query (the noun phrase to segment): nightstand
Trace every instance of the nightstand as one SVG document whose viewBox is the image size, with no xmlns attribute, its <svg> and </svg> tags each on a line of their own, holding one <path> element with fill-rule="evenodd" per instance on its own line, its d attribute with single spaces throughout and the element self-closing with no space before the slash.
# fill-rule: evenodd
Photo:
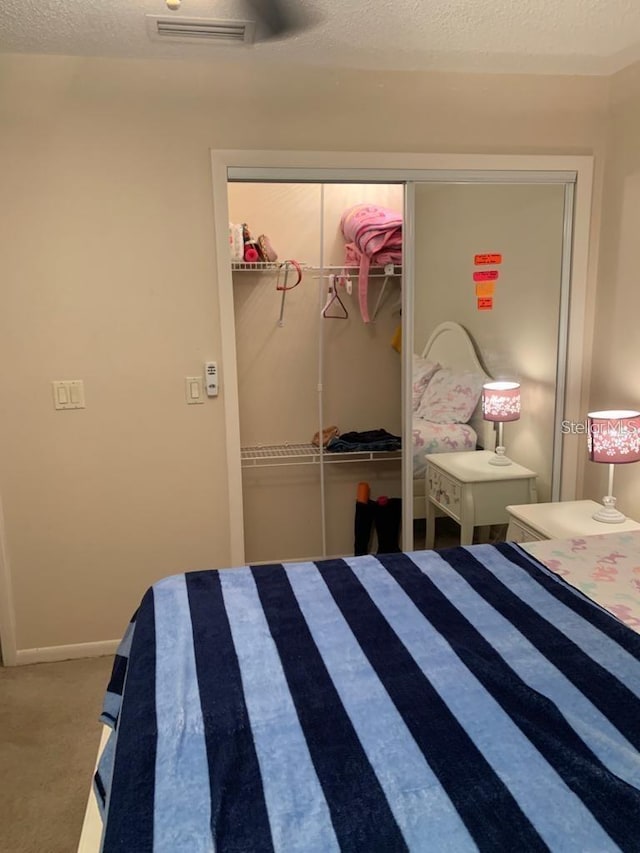
<svg viewBox="0 0 640 853">
<path fill-rule="evenodd" d="M 490 451 L 472 451 L 468 452 L 433 454 L 426 454 L 426 548 L 433 548 L 435 539 L 435 518 L 447 514 L 460 525 L 460 545 L 472 545 L 474 527 L 483 525 L 504 524 L 508 522 L 507 505 L 516 503 L 514 496 L 521 496 L 518 502 L 534 503 L 536 499 L 536 473 L 515 463 L 507 466 L 494 466 L 488 462 L 495 454 Z"/>
<path fill-rule="evenodd" d="M 578 537 L 589 535 L 640 530 L 640 524 L 630 519 L 620 523 L 612 524 L 595 521 L 592 516 L 602 505 L 590 500 L 555 502 L 526 505 L 507 506 L 509 521 L 507 537 L 510 541 L 521 542 Z"/>
</svg>

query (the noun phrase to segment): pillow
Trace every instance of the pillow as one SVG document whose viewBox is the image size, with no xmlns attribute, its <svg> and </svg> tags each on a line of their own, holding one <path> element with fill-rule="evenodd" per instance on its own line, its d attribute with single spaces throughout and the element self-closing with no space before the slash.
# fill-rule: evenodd
<svg viewBox="0 0 640 853">
<path fill-rule="evenodd" d="M 425 389 L 436 372 L 441 369 L 441 365 L 437 363 L 431 362 L 413 353 L 413 371 L 412 375 L 413 387 L 413 411 L 416 412 L 420 404 Z"/>
<path fill-rule="evenodd" d="M 469 372 L 457 373 L 448 368 L 443 368 L 436 373 L 428 384 L 416 413 L 418 417 L 436 423 L 467 423 L 471 417 L 480 398 L 485 377 L 479 374 Z"/>
</svg>

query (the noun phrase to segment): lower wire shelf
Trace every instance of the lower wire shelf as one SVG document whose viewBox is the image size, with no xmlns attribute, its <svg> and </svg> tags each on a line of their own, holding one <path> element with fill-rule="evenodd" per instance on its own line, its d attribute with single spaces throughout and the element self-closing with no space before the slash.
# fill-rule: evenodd
<svg viewBox="0 0 640 853">
<path fill-rule="evenodd" d="M 312 444 L 285 444 L 275 445 L 264 445 L 250 446 L 241 448 L 241 461 L 242 467 L 269 467 L 306 464 L 319 464 L 322 456 L 323 464 L 337 464 L 342 463 L 399 461 L 402 457 L 402 451 L 370 451 L 342 452 L 336 453 L 323 450 Z"/>
</svg>

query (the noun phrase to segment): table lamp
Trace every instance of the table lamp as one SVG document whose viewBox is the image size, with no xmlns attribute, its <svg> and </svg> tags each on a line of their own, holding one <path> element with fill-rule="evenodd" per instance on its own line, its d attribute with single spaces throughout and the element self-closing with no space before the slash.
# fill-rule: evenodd
<svg viewBox="0 0 640 853">
<path fill-rule="evenodd" d="M 608 494 L 603 498 L 603 506 L 592 516 L 595 520 L 607 523 L 622 523 L 626 517 L 615 507 L 616 499 L 613 495 L 613 481 L 615 465 L 640 461 L 640 412 L 625 410 L 609 410 L 588 413 L 588 448 L 590 461 L 609 464 Z"/>
<path fill-rule="evenodd" d="M 520 384 L 516 382 L 504 381 L 484 383 L 482 394 L 482 413 L 485 420 L 498 423 L 498 439 L 494 456 L 489 459 L 490 464 L 503 466 L 512 464 L 510 459 L 505 456 L 505 448 L 503 442 L 503 422 L 514 421 L 520 418 Z"/>
</svg>

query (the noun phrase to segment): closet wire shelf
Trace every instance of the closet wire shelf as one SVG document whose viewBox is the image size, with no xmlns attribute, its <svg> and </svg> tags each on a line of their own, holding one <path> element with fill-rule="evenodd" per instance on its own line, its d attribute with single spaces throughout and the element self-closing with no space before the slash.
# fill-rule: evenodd
<svg viewBox="0 0 640 853">
<path fill-rule="evenodd" d="M 281 262 L 268 262 L 262 261 L 256 262 L 232 261 L 232 271 L 247 272 L 274 271 L 279 270 L 282 265 Z"/>
<path fill-rule="evenodd" d="M 360 462 L 402 460 L 402 451 L 372 451 L 344 452 L 338 453 L 323 451 L 318 447 L 312 444 L 284 444 L 279 445 L 265 445 L 249 446 L 241 448 L 241 461 L 242 467 L 266 467 L 308 464 L 319 464 L 321 455 L 325 464 L 334 464 Z"/>
<path fill-rule="evenodd" d="M 254 262 L 238 261 L 232 261 L 231 266 L 232 272 L 257 272 L 276 271 L 280 270 L 284 262 L 278 261 L 271 262 L 259 261 Z M 328 273 L 334 271 L 357 274 L 359 271 L 359 267 L 355 265 L 332 265 L 316 266 L 303 262 L 298 262 L 303 271 L 323 270 Z M 372 265 L 370 268 L 370 277 L 400 276 L 402 273 L 402 266 L 390 264 L 383 267 L 378 265 Z"/>
</svg>

